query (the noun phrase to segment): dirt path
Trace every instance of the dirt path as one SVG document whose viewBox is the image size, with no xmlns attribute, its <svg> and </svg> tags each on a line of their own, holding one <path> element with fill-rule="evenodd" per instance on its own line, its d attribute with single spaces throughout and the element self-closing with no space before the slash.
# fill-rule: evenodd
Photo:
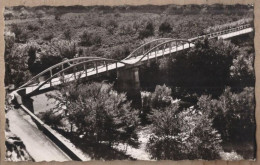
<svg viewBox="0 0 260 165">
<path fill-rule="evenodd" d="M 39 130 L 37 128 L 34 123 L 29 116 L 19 109 L 15 109 L 8 112 L 7 112 L 6 116 L 9 120 L 10 126 L 10 131 L 18 136 L 23 142 L 29 154 L 33 157 L 36 162 L 43 161 L 67 161 L 72 160 L 62 151 L 49 139 Z"/>
</svg>

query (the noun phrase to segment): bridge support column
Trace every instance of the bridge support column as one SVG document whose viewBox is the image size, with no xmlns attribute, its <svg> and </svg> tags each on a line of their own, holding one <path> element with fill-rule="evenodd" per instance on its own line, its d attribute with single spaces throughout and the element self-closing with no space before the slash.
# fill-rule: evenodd
<svg viewBox="0 0 260 165">
<path fill-rule="evenodd" d="M 117 80 L 116 85 L 118 92 L 126 92 L 127 96 L 128 99 L 132 101 L 132 106 L 135 108 L 141 108 L 141 94 L 140 89 L 139 72 L 139 68 L 135 67 L 137 68 L 129 68 L 122 70 L 118 70 L 117 73 Z"/>
</svg>

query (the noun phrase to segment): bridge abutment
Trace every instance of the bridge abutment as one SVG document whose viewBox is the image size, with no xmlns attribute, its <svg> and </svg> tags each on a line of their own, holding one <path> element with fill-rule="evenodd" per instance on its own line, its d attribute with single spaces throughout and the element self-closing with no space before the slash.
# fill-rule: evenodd
<svg viewBox="0 0 260 165">
<path fill-rule="evenodd" d="M 119 92 L 126 92 L 127 96 L 128 99 L 132 101 L 132 106 L 135 108 L 140 108 L 141 106 L 141 96 L 140 87 L 139 72 L 139 68 L 135 67 L 136 68 L 130 68 L 119 70 L 117 72 L 117 80 L 116 85 L 118 93 Z"/>
</svg>

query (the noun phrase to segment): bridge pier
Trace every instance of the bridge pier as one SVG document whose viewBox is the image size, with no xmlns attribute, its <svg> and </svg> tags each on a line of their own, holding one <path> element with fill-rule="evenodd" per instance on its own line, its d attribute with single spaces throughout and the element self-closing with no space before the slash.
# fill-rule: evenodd
<svg viewBox="0 0 260 165">
<path fill-rule="evenodd" d="M 141 108 L 141 94 L 140 89 L 139 72 L 139 68 L 135 67 L 136 68 L 130 68 L 119 70 L 117 72 L 117 78 L 116 87 L 118 92 L 126 92 L 127 98 L 132 101 L 132 106 L 135 108 Z"/>
</svg>

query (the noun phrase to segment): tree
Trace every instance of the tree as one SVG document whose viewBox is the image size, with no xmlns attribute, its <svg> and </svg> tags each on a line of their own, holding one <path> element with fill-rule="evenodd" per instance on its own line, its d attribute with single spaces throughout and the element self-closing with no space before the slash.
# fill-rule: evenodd
<svg viewBox="0 0 260 165">
<path fill-rule="evenodd" d="M 66 40 L 71 40 L 72 34 L 71 30 L 69 29 L 68 29 L 64 31 L 64 36 Z"/>
<path fill-rule="evenodd" d="M 25 44 L 14 44 L 14 45 L 10 51 L 10 53 L 5 54 L 5 64 L 6 68 L 5 73 L 5 83 L 6 85 L 11 84 L 15 84 L 13 85 L 17 86 L 21 85 L 31 77 L 31 75 L 28 69 L 27 59 L 28 51 L 31 45 L 35 44 L 33 43 L 29 43 Z"/>
<path fill-rule="evenodd" d="M 115 29 L 118 27 L 118 23 L 113 19 L 111 19 L 107 21 L 106 25 L 107 31 L 108 29 L 109 34 L 113 34 Z"/>
<path fill-rule="evenodd" d="M 254 143 L 255 135 L 255 115 L 254 110 L 255 106 L 254 93 L 254 88 L 250 87 L 245 87 L 241 93 L 235 93 L 231 92 L 231 88 L 226 88 L 223 93 L 218 100 L 212 99 L 208 96 L 201 96 L 197 104 L 199 108 L 203 113 L 207 113 L 214 121 L 214 126 L 221 134 L 225 142 L 239 142 L 244 141 Z"/>
<path fill-rule="evenodd" d="M 14 17 L 12 13 L 5 13 L 4 15 L 4 19 L 7 20 L 9 20 L 13 18 Z"/>
<path fill-rule="evenodd" d="M 40 19 L 44 16 L 45 12 L 41 10 L 37 10 L 36 12 L 36 16 L 39 20 Z"/>
<path fill-rule="evenodd" d="M 86 31 L 84 31 L 82 35 L 80 37 L 80 45 L 85 46 L 100 45 L 102 41 L 102 39 L 100 35 L 94 33 L 90 33 Z"/>
<path fill-rule="evenodd" d="M 121 60 L 123 59 L 130 54 L 129 45 L 121 45 L 123 46 L 119 46 L 115 47 L 110 57 L 108 58 L 118 59 L 116 60 Z"/>
<path fill-rule="evenodd" d="M 253 62 L 254 64 L 254 53 L 250 53 L 244 51 L 240 52 L 238 56 L 237 57 L 233 59 L 233 63 L 231 67 L 230 68 L 230 72 L 231 82 L 232 80 L 234 85 L 245 87 L 243 86 L 253 86 L 255 82 L 254 71 Z"/>
<path fill-rule="evenodd" d="M 145 29 L 144 29 L 139 32 L 139 38 L 142 39 L 146 38 L 150 36 L 153 36 L 154 34 L 154 26 L 152 22 L 150 21 L 148 21 L 146 25 Z"/>
<path fill-rule="evenodd" d="M 133 30 L 134 28 L 136 33 L 138 31 L 140 27 L 140 23 L 136 21 L 133 23 Z"/>
<path fill-rule="evenodd" d="M 161 109 L 171 105 L 172 101 L 173 100 L 171 96 L 172 92 L 171 88 L 168 87 L 164 84 L 163 86 L 159 85 L 157 85 L 154 92 L 152 93 L 143 93 L 142 96 L 142 104 L 141 115 L 140 115 L 143 124 L 149 124 L 153 121 L 149 121 L 148 116 L 150 114 L 151 114 L 152 109 Z"/>
<path fill-rule="evenodd" d="M 17 40 L 19 43 L 19 38 L 22 33 L 22 29 L 17 26 L 19 25 L 15 24 L 12 24 L 11 27 L 11 33 L 12 31 L 15 35 L 16 42 Z"/>
<path fill-rule="evenodd" d="M 150 121 L 152 121 L 152 134 L 147 145 L 147 151 L 151 154 L 152 158 L 159 160 L 173 160 L 196 159 L 203 159 L 212 160 L 220 158 L 219 153 L 222 149 L 220 145 L 221 141 L 221 138 L 217 131 L 212 127 L 212 120 L 207 117 L 207 114 L 201 113 L 194 109 L 179 110 L 178 104 L 173 104 L 161 109 L 154 109 L 151 115 L 149 115 Z"/>
<path fill-rule="evenodd" d="M 161 24 L 159 27 L 159 32 L 163 34 L 166 33 L 170 33 L 172 31 L 172 27 L 171 27 L 170 23 L 169 23 L 166 21 L 165 21 L 162 23 Z"/>
<path fill-rule="evenodd" d="M 173 86 L 185 87 L 197 92 L 199 94 L 204 92 L 208 92 L 216 96 L 221 94 L 222 89 L 229 83 L 230 75 L 230 68 L 232 65 L 233 59 L 239 54 L 238 48 L 228 41 L 219 40 L 215 42 L 216 41 L 208 41 L 206 38 L 205 40 L 196 42 L 195 47 L 187 51 L 180 52 L 176 54 L 176 56 L 172 58 L 169 69 L 170 76 L 175 78 Z"/>
<path fill-rule="evenodd" d="M 172 98 L 171 96 L 172 92 L 171 88 L 168 87 L 164 84 L 163 86 L 157 85 L 155 89 L 154 93 L 152 93 L 151 99 L 151 103 L 153 108 L 162 108 L 167 106 L 171 104 Z"/>
<path fill-rule="evenodd" d="M 53 97 L 62 102 L 60 103 L 66 107 L 66 110 L 59 105 L 58 107 L 63 114 L 67 119 L 74 127 L 75 132 L 78 136 L 82 135 L 85 140 L 90 143 L 100 143 L 105 141 L 111 146 L 115 143 L 130 143 L 137 140 L 136 129 L 138 125 L 139 121 L 138 116 L 138 110 L 132 109 L 130 105 L 132 103 L 126 100 L 126 95 L 122 93 L 118 93 L 112 89 L 112 85 L 103 83 L 79 84 L 75 83 L 71 85 L 61 88 L 61 97 Z"/>
</svg>

